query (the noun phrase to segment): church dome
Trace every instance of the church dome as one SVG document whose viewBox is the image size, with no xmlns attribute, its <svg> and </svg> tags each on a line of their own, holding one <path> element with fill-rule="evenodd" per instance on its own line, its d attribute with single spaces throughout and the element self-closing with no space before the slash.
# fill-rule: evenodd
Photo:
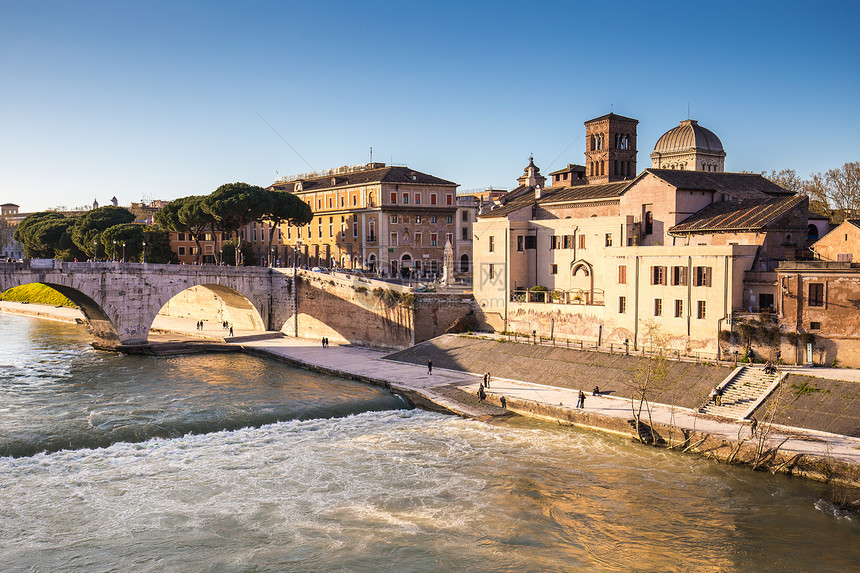
<svg viewBox="0 0 860 573">
<path fill-rule="evenodd" d="M 658 139 L 654 149 L 654 153 L 669 153 L 685 151 L 699 151 L 720 154 L 725 153 L 720 139 L 710 130 L 698 125 L 697 121 L 688 119 L 680 122 L 680 125 L 669 130 Z"/>
</svg>

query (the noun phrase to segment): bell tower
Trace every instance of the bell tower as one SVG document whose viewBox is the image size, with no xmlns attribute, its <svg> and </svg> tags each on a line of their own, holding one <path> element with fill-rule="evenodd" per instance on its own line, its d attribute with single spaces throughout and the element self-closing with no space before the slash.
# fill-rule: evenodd
<svg viewBox="0 0 860 573">
<path fill-rule="evenodd" d="M 586 176 L 589 184 L 608 183 L 630 179 L 636 176 L 637 132 L 638 120 L 611 113 L 585 122 L 586 132 Z"/>
</svg>

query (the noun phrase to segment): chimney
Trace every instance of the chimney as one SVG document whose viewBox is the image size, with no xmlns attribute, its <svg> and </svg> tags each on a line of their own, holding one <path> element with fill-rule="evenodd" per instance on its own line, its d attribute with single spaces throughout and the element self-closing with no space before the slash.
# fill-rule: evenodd
<svg viewBox="0 0 860 573">
<path fill-rule="evenodd" d="M 541 194 L 542 190 L 540 185 L 536 185 L 534 189 L 535 199 L 538 200 L 541 198 Z"/>
</svg>

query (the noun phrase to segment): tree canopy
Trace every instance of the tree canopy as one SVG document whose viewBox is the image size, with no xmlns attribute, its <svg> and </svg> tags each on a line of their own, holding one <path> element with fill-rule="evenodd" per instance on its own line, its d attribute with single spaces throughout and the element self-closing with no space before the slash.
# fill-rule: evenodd
<svg viewBox="0 0 860 573">
<path fill-rule="evenodd" d="M 832 223 L 840 223 L 847 218 L 852 218 L 860 216 L 860 162 L 849 162 L 838 168 L 829 170 L 824 173 L 813 173 L 810 178 L 805 180 L 799 177 L 794 169 L 784 169 L 778 172 L 773 170 L 770 175 L 763 173 L 770 180 L 786 189 L 808 196 L 810 200 L 810 209 L 815 212 L 830 217 Z"/>
<path fill-rule="evenodd" d="M 260 220 L 266 209 L 266 199 L 267 191 L 260 187 L 240 182 L 222 185 L 204 199 L 202 203 L 202 209 L 212 217 L 215 224 L 221 229 L 232 235 L 249 223 Z M 238 243 L 236 247 L 235 259 L 239 260 Z"/>
<path fill-rule="evenodd" d="M 146 263 L 161 263 L 178 262 L 178 259 L 171 249 L 168 231 L 156 227 L 130 223 L 125 223 L 110 227 L 101 233 L 98 239 L 100 244 L 104 245 L 103 250 L 99 252 L 110 259 L 118 259 L 122 258 L 124 250 L 125 260 L 129 262 L 143 262 L 144 241 L 146 241 Z M 116 251 L 114 251 L 114 241 L 116 241 Z"/>
<path fill-rule="evenodd" d="M 33 213 L 24 218 L 18 225 L 14 235 L 15 240 L 19 241 L 24 247 L 25 256 L 32 258 L 59 258 L 69 261 L 78 258 L 86 258 L 86 254 L 79 249 L 72 240 L 71 232 L 78 219 L 74 217 L 67 217 L 57 212 L 51 211 Z"/>
<path fill-rule="evenodd" d="M 264 190 L 265 204 L 260 222 L 269 220 L 272 224 L 272 231 L 284 223 L 300 226 L 311 222 L 313 218 L 313 213 L 309 205 L 291 193 L 269 190 Z M 274 232 L 269 232 L 267 253 L 271 253 Z"/>
<path fill-rule="evenodd" d="M 113 206 L 105 206 L 88 211 L 78 217 L 71 233 L 72 239 L 77 247 L 91 257 L 97 257 L 94 242 L 104 231 L 113 226 L 135 221 L 135 215 L 124 208 Z M 105 256 L 104 247 L 98 247 L 98 255 Z"/>
</svg>

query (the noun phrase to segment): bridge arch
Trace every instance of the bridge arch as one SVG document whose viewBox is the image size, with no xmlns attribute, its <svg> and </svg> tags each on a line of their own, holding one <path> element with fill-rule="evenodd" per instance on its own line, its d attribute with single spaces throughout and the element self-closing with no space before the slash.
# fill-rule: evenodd
<svg viewBox="0 0 860 573">
<path fill-rule="evenodd" d="M 175 290 L 167 291 L 156 299 L 151 308 L 155 311 L 150 322 L 150 327 L 160 315 L 201 319 L 218 323 L 227 321 L 237 330 L 265 331 L 266 326 L 260 312 L 248 295 L 234 288 L 220 284 L 202 283 Z"/>
</svg>

